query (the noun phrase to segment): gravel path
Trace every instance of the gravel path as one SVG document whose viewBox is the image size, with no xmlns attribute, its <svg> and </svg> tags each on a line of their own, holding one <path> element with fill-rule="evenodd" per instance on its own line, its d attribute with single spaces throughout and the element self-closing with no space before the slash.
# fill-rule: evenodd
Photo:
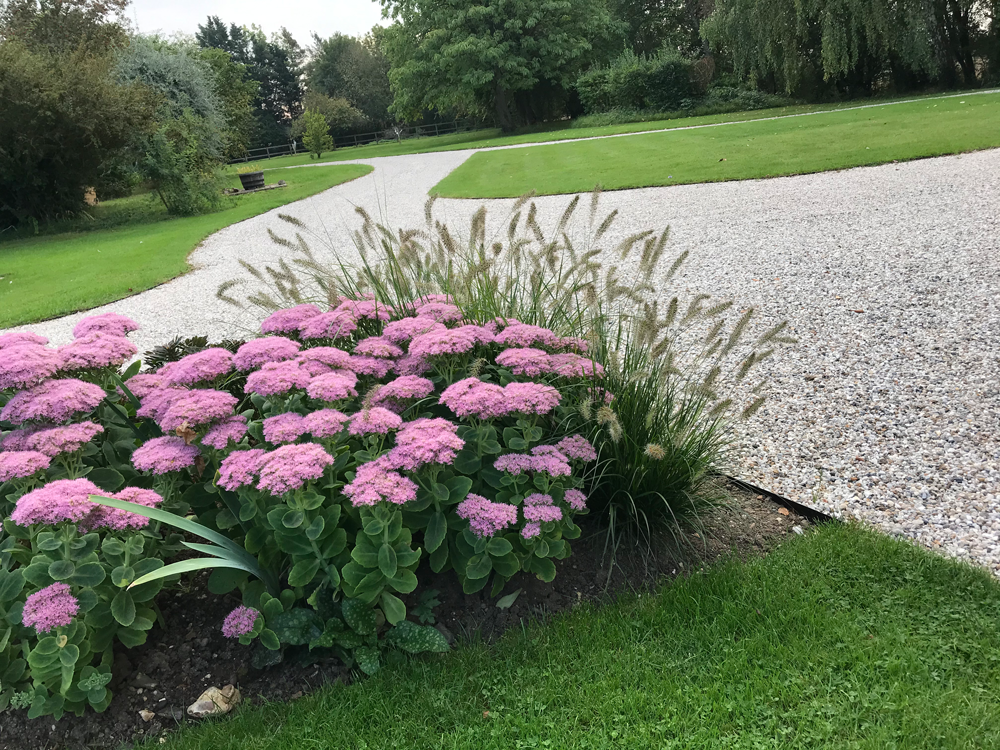
<svg viewBox="0 0 1000 750">
<path fill-rule="evenodd" d="M 746 427 L 740 477 L 828 513 L 861 518 L 891 533 L 908 536 L 931 548 L 977 561 L 1000 575 L 1000 149 L 966 155 L 779 179 L 630 190 L 604 194 L 603 209 L 620 208 L 619 233 L 671 225 L 671 252 L 693 251 L 679 282 L 692 292 L 703 291 L 760 308 L 764 324 L 787 317 L 801 343 L 766 365 L 772 384 L 768 403 Z M 246 276 L 236 261 L 275 262 L 281 250 L 266 237 L 268 227 L 287 235 L 287 226 L 272 212 L 227 228 L 209 238 L 192 256 L 196 271 L 162 286 L 103 308 L 132 316 L 145 327 L 134 337 L 141 350 L 180 334 L 207 333 L 213 337 L 250 335 L 256 319 L 215 299 L 219 282 Z M 373 174 L 280 209 L 329 234 L 346 261 L 356 257 L 347 230 L 360 224 L 352 208 L 360 204 L 392 226 L 421 226 L 426 191 L 474 152 L 457 151 L 369 160 L 376 168 Z M 458 227 L 480 205 L 480 201 L 438 201 L 439 216 Z M 28 327 L 61 343 L 82 314 Z M 542 225 L 551 224 L 567 202 L 566 196 L 537 199 Z M 495 227 L 503 221 L 510 200 L 489 201 Z"/>
</svg>

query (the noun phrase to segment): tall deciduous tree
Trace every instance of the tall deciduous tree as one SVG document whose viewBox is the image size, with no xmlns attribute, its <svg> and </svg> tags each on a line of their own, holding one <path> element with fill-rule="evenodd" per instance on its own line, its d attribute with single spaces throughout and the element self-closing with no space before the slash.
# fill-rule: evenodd
<svg viewBox="0 0 1000 750">
<path fill-rule="evenodd" d="M 382 51 L 380 43 L 382 29 L 377 27 L 372 33 L 362 38 L 352 37 L 337 33 L 325 40 L 315 35 L 309 62 L 306 67 L 308 87 L 310 91 L 322 94 L 335 99 L 340 98 L 345 99 L 377 127 L 385 127 L 390 121 L 389 107 L 393 103 L 389 80 L 389 63 Z"/>
<path fill-rule="evenodd" d="M 545 90 L 548 101 L 567 89 L 588 60 L 594 41 L 610 33 L 612 21 L 603 0 L 381 0 L 385 12 L 397 21 L 386 33 L 386 50 L 391 63 L 390 79 L 394 95 L 393 112 L 405 119 L 417 118 L 427 109 L 492 112 L 499 127 L 510 131 L 518 121 L 529 122 L 540 118 L 541 103 L 531 97 L 532 91 Z"/>
</svg>

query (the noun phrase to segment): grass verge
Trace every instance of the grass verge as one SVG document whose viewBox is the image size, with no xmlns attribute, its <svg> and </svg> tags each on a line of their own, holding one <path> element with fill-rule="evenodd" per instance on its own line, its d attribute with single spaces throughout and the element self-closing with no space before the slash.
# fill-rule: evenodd
<svg viewBox="0 0 1000 750">
<path fill-rule="evenodd" d="M 769 556 L 743 564 L 732 562 L 672 583 L 653 596 L 626 597 L 601 609 L 588 606 L 511 634 L 495 646 L 469 645 L 443 657 L 414 659 L 351 686 L 334 685 L 293 703 L 244 708 L 231 720 L 183 729 L 164 745 L 169 750 L 324 748 L 432 748 L 482 750 L 516 748 L 838 748 L 991 748 L 1000 746 L 1000 708 L 994 699 L 1000 684 L 1000 584 L 984 572 L 855 526 L 828 525 L 791 540 Z"/>
<path fill-rule="evenodd" d="M 616 189 L 758 178 L 824 171 L 965 152 L 1000 146 L 1000 129 L 994 126 L 1000 117 L 1000 92 L 901 103 L 776 120 L 747 122 L 690 130 L 672 130 L 628 137 L 477 153 L 439 183 L 432 191 L 452 198 L 489 198 L 516 197 L 533 190 L 540 194 L 576 193 L 592 190 L 597 183 L 605 189 Z"/>
<path fill-rule="evenodd" d="M 122 205 L 102 207 L 105 214 L 125 213 L 133 208 L 141 223 L 91 231 L 46 235 L 0 244 L 0 328 L 35 322 L 99 306 L 145 290 L 183 274 L 188 270 L 187 256 L 209 235 L 225 227 L 369 173 L 373 169 L 365 165 L 338 165 L 329 167 L 268 173 L 268 182 L 285 179 L 289 185 L 285 188 L 226 199 L 228 206 L 214 213 L 185 218 L 165 218 L 162 213 L 147 206 L 136 207 L 137 198 L 123 199 Z M 230 183 L 238 186 L 238 178 L 230 177 Z"/>
</svg>

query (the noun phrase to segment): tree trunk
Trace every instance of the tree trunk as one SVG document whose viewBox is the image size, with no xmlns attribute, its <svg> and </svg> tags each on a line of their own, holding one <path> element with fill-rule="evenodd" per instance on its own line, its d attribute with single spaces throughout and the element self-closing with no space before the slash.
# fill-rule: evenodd
<svg viewBox="0 0 1000 750">
<path fill-rule="evenodd" d="M 510 132 L 514 129 L 509 107 L 509 103 L 507 97 L 507 93 L 504 89 L 499 80 L 499 75 L 495 73 L 494 84 L 494 95 L 495 115 L 497 124 L 503 132 Z"/>
</svg>

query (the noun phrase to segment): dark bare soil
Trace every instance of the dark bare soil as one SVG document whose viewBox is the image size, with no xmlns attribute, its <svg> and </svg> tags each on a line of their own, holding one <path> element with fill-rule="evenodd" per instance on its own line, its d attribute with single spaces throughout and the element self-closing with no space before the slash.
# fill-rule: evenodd
<svg viewBox="0 0 1000 750">
<path fill-rule="evenodd" d="M 160 735 L 188 719 L 184 710 L 209 686 L 237 685 L 245 702 L 293 700 L 329 682 L 354 678 L 336 657 L 289 651 L 281 664 L 260 670 L 250 666 L 251 649 L 222 636 L 220 628 L 224 617 L 239 601 L 207 593 L 203 577 L 194 579 L 188 589 L 165 593 L 158 599 L 167 628 L 152 630 L 145 645 L 117 654 L 112 685 L 115 696 L 106 713 L 29 721 L 24 710 L 0 713 L 0 750 L 42 750 L 123 747 L 142 737 Z M 409 597 L 408 606 L 412 614 L 426 591 L 437 592 L 433 616 L 446 638 L 494 640 L 521 621 L 541 618 L 570 608 L 583 601 L 607 600 L 626 590 L 648 590 L 666 579 L 703 568 L 722 556 L 735 554 L 741 558 L 767 553 L 798 527 L 807 528 L 811 522 L 761 496 L 731 487 L 732 503 L 704 518 L 701 532 L 690 532 L 682 544 L 664 538 L 643 555 L 619 550 L 612 563 L 603 532 L 584 525 L 584 536 L 573 543 L 573 556 L 558 563 L 558 577 L 549 585 L 523 573 L 508 583 L 502 596 L 521 590 L 511 606 L 500 610 L 486 592 L 465 596 L 451 574 L 434 575 L 422 569 L 417 576 L 427 584 Z"/>
</svg>

